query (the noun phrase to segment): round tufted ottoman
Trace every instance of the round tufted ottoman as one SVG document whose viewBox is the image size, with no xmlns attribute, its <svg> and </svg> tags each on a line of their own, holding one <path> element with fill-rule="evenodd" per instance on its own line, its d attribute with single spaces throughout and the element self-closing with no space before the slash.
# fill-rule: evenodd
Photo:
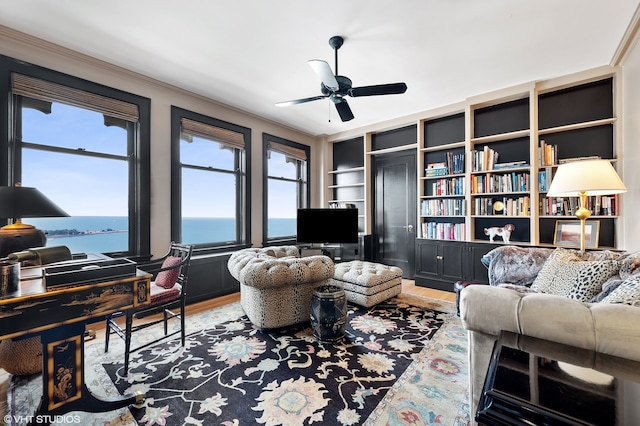
<svg viewBox="0 0 640 426">
<path fill-rule="evenodd" d="M 377 263 L 362 261 L 352 261 L 336 264 L 333 278 L 334 284 L 343 288 L 348 301 L 366 307 L 370 307 L 397 295 L 401 293 L 401 281 L 403 272 L 401 268 Z"/>
</svg>

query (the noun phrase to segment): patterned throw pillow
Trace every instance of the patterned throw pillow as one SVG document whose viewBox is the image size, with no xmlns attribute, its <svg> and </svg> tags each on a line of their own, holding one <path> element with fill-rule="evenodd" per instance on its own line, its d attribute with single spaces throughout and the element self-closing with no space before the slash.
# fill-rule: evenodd
<svg viewBox="0 0 640 426">
<path fill-rule="evenodd" d="M 174 268 L 169 270 L 159 272 L 155 280 L 155 284 L 161 287 L 168 289 L 172 288 L 176 282 L 181 268 Z M 169 256 L 163 261 L 161 268 L 170 268 L 178 264 L 183 260 L 179 257 Z"/>
<path fill-rule="evenodd" d="M 619 271 L 619 262 L 613 260 L 595 261 L 583 261 L 579 255 L 563 249 L 556 249 L 545 263 L 532 285 L 531 289 L 538 292 L 562 296 L 587 302 L 600 292 L 604 282 Z"/>
<path fill-rule="evenodd" d="M 636 275 L 623 281 L 619 286 L 603 299 L 601 303 L 616 303 L 634 305 L 638 305 L 640 301 L 640 276 Z"/>
</svg>

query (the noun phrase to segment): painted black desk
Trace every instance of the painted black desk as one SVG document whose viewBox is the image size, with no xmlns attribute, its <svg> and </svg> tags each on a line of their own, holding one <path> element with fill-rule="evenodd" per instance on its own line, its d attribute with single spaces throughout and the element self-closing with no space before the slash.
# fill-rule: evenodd
<svg viewBox="0 0 640 426">
<path fill-rule="evenodd" d="M 640 425 L 640 363 L 608 355 L 517 334 L 502 332 L 494 348 L 483 391 L 475 418 L 482 425 Z"/>
<path fill-rule="evenodd" d="M 20 289 L 0 299 L 0 339 L 13 338 L 23 336 L 40 335 L 43 348 L 43 396 L 39 407 L 33 418 L 33 424 L 49 424 L 53 416 L 73 411 L 105 412 L 143 401 L 145 395 L 125 395 L 121 397 L 104 399 L 94 396 L 84 384 L 84 340 L 85 324 L 105 319 L 108 314 L 150 303 L 150 274 L 137 270 L 136 275 L 47 290 L 43 280 L 41 267 L 22 268 Z"/>
</svg>

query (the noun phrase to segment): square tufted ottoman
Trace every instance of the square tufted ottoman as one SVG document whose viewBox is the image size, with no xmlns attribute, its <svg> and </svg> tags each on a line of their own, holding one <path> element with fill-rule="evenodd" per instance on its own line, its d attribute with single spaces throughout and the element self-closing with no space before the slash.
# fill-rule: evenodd
<svg viewBox="0 0 640 426">
<path fill-rule="evenodd" d="M 349 262 L 339 263 L 335 264 L 335 270 L 333 278 L 334 284 L 343 288 L 348 301 L 366 307 L 370 307 L 401 293 L 401 282 L 403 271 L 398 267 L 363 261 L 351 261 Z"/>
</svg>

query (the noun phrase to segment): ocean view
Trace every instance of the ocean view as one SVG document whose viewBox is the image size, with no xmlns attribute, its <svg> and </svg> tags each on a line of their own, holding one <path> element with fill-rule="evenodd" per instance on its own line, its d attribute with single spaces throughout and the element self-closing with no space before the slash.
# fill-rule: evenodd
<svg viewBox="0 0 640 426">
<path fill-rule="evenodd" d="M 78 216 L 74 217 L 28 219 L 24 222 L 31 224 L 44 231 L 47 235 L 47 246 L 67 246 L 74 253 L 109 252 L 126 251 L 128 244 L 128 225 L 126 217 L 112 216 Z M 235 220 L 231 218 L 184 218 L 182 234 L 184 243 L 190 244 L 231 241 L 235 239 Z M 296 219 L 288 218 L 269 219 L 269 236 L 287 236 L 296 234 Z M 80 234 L 70 236 L 68 231 L 75 230 Z"/>
</svg>

